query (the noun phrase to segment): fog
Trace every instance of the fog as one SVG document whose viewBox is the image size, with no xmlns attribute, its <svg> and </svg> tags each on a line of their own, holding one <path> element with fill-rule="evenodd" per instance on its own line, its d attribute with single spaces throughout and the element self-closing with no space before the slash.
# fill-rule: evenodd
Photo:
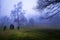
<svg viewBox="0 0 60 40">
<path fill-rule="evenodd" d="M 59 21 L 60 20 L 60 1 L 59 0 L 53 0 L 53 1 L 51 0 L 50 1 L 48 0 L 47 1 L 46 0 L 44 1 L 44 0 L 0 0 L 0 20 L 3 20 L 3 21 L 0 21 L 1 24 L 5 23 L 4 24 L 7 24 L 7 21 L 4 22 L 4 17 L 5 19 L 9 20 L 8 23 L 11 24 L 11 23 L 14 24 L 14 23 L 18 23 L 19 22 L 20 24 L 25 25 L 27 24 L 27 25 L 29 24 L 32 25 L 33 24 L 33 25 L 40 25 L 40 24 L 44 24 L 44 25 L 46 24 L 47 25 L 49 24 L 49 25 L 59 25 L 60 23 Z M 14 20 L 20 20 L 18 22 L 14 22 Z M 19 19 L 17 19 L 18 17 L 17 14 L 19 14 Z M 18 6 L 21 6 L 22 8 L 18 8 Z M 19 3 L 21 2 L 21 5 Z M 16 12 L 19 12 L 19 13 L 16 13 Z M 18 10 L 18 11 L 15 11 Z M 21 14 L 22 11 L 22 14 Z M 6 18 L 6 17 L 8 17 Z M 23 20 L 21 21 L 21 20 Z M 18 4 L 19 4 L 19 5 Z M 11 12 L 12 12 L 12 13 Z M 3 19 L 2 18 L 3 18 Z M 3 22 L 3 23 L 2 22 Z M 16 24 L 15 24 L 16 25 Z"/>
</svg>

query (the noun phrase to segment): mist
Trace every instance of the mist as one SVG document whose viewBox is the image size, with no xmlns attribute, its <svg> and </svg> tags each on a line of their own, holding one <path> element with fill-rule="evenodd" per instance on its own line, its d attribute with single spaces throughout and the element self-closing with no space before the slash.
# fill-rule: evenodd
<svg viewBox="0 0 60 40">
<path fill-rule="evenodd" d="M 59 24 L 60 24 L 59 20 L 60 20 L 60 11 L 59 11 L 60 10 L 60 1 L 59 0 L 53 0 L 53 1 L 50 0 L 50 1 L 47 1 L 45 0 L 44 2 L 43 0 L 0 0 L 0 19 L 2 19 L 3 21 L 0 22 L 2 24 L 4 23 L 4 26 L 7 22 L 4 22 L 4 18 L 7 17 L 7 20 L 10 20 L 8 21 L 9 24 L 14 24 L 14 23 L 18 23 L 18 21 L 17 22 L 13 20 L 18 20 L 17 18 L 18 18 L 17 13 L 16 12 L 19 12 L 18 14 L 19 14 L 19 20 L 23 20 L 21 22 L 19 21 L 20 24 L 22 24 L 22 25 L 28 25 L 29 24 L 29 25 L 54 25 L 54 26 L 57 25 L 57 26 L 60 26 Z M 21 6 L 21 8 L 18 8 L 19 6 Z M 19 11 L 16 11 L 16 10 L 19 10 Z M 21 2 L 21 4 L 19 4 Z M 17 24 L 15 24 L 16 26 Z M 21 14 L 21 13 L 23 13 Z M 19 5 L 18 4 L 19 4 Z M 3 19 L 2 18 L 3 18 Z M 3 23 L 2 22 L 3 22 Z"/>
</svg>

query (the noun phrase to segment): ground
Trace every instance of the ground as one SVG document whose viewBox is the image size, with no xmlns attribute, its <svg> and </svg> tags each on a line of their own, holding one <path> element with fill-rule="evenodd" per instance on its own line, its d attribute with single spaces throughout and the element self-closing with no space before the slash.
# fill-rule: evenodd
<svg viewBox="0 0 60 40">
<path fill-rule="evenodd" d="M 16 30 L 18 29 L 11 30 L 9 29 L 8 31 L 8 29 L 4 31 L 5 30 L 0 30 L 0 40 L 60 40 L 60 30 L 52 29 L 31 29 L 27 28 L 29 29 L 24 29 Z"/>
</svg>

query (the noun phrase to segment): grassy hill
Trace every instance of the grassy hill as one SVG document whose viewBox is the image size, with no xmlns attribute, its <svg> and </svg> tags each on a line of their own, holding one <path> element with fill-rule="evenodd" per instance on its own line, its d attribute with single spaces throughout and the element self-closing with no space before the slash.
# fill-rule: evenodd
<svg viewBox="0 0 60 40">
<path fill-rule="evenodd" d="M 0 30 L 0 40 L 60 40 L 60 30 L 52 29 L 37 29 L 29 28 L 31 29 L 27 28 L 29 29 L 25 29 L 15 30 L 17 29 L 12 30 L 8 30 L 8 29 L 4 31 L 5 30 Z"/>
</svg>

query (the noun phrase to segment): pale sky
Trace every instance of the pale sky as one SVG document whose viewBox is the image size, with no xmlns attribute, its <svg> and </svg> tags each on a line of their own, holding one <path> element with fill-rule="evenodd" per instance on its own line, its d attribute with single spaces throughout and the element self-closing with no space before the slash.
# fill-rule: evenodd
<svg viewBox="0 0 60 40">
<path fill-rule="evenodd" d="M 14 4 L 16 4 L 20 1 L 18 0 L 1 0 L 1 11 L 2 15 L 10 15 L 10 12 L 13 8 Z"/>
<path fill-rule="evenodd" d="M 12 9 L 13 10 L 14 9 L 14 5 L 21 1 L 22 1 L 23 5 L 23 10 L 26 10 L 26 17 L 30 15 L 31 16 L 32 15 L 36 15 L 33 13 L 37 13 L 32 9 L 38 4 L 36 4 L 37 0 L 0 0 L 1 4 L 0 3 L 1 7 L 1 15 L 5 15 L 9 16 Z"/>
</svg>

